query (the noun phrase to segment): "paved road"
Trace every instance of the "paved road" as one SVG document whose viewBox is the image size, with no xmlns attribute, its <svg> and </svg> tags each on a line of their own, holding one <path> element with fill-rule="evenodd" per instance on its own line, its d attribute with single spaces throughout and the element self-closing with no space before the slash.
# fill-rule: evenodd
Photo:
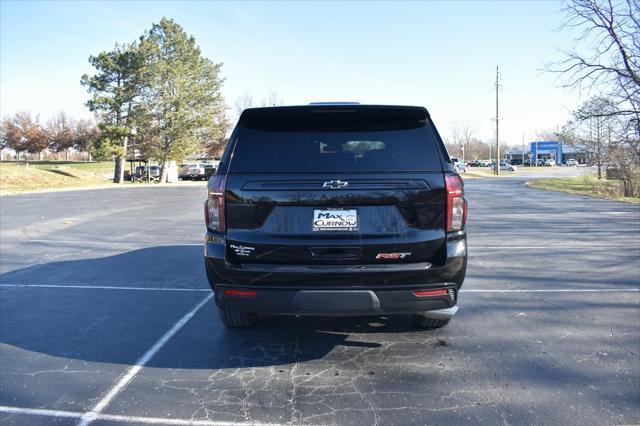
<svg viewBox="0 0 640 426">
<path fill-rule="evenodd" d="M 267 318 L 255 330 L 229 332 L 220 325 L 204 278 L 201 244 L 203 187 L 101 190 L 15 196 L 0 198 L 0 423 L 9 425 L 90 424 L 94 425 L 163 423 L 186 424 L 195 419 L 202 424 L 238 423 L 392 425 L 461 423 L 470 424 L 638 424 L 640 418 L 640 207 L 521 187 L 522 178 L 469 180 L 468 184 L 470 261 L 457 317 L 444 330 L 426 331 L 412 329 L 409 317 L 342 319 Z"/>
</svg>

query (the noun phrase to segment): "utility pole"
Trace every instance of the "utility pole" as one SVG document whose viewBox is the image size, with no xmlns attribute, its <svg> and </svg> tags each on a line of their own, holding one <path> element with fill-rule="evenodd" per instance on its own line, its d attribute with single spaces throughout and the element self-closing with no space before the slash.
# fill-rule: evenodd
<svg viewBox="0 0 640 426">
<path fill-rule="evenodd" d="M 496 124 L 495 131 L 496 153 L 496 159 L 495 174 L 499 176 L 500 174 L 500 157 L 499 134 L 499 95 L 498 97 L 499 89 L 499 70 L 497 65 L 496 67 L 496 80 L 495 84 L 496 94 L 496 114 L 495 118 Z"/>
<path fill-rule="evenodd" d="M 522 136 L 522 144 L 523 142 L 522 149 L 522 167 L 524 167 L 525 157 L 525 134 L 523 131 Z"/>
</svg>

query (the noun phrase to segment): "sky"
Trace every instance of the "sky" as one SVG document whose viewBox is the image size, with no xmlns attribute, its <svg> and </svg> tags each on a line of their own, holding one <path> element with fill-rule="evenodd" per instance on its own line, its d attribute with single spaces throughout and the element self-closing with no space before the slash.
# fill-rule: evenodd
<svg viewBox="0 0 640 426">
<path fill-rule="evenodd" d="M 163 17 L 172 18 L 194 37 L 206 57 L 222 64 L 223 94 L 233 113 L 237 99 L 248 93 L 256 102 L 275 91 L 285 105 L 324 101 L 356 101 L 361 103 L 417 105 L 426 106 L 442 135 L 447 137 L 455 126 L 468 125 L 481 140 L 492 141 L 494 136 L 496 66 L 500 67 L 500 141 L 513 145 L 535 140 L 537 131 L 555 130 L 564 123 L 581 100 L 580 94 L 561 87 L 556 75 L 545 72 L 545 64 L 559 59 L 559 50 L 572 47 L 576 34 L 559 28 L 564 18 L 561 1 L 369 2 L 301 2 L 115 1 L 28 1 L 0 0 L 0 116 L 27 109 L 45 121 L 61 109 L 77 119 L 93 116 L 84 104 L 89 97 L 80 83 L 81 75 L 93 72 L 87 57 L 112 49 L 116 43 L 132 42 Z"/>
</svg>

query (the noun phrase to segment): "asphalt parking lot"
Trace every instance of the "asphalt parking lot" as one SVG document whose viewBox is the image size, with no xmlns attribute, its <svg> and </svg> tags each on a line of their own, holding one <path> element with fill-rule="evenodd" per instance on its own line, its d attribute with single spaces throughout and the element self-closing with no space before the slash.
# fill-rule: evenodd
<svg viewBox="0 0 640 426">
<path fill-rule="evenodd" d="M 472 424 L 640 424 L 640 206 L 526 188 L 521 178 L 468 180 L 470 262 L 457 316 L 443 330 L 414 330 L 409 316 L 347 319 L 270 317 L 249 331 L 225 331 L 217 316 L 202 266 L 202 205 L 205 187 L 147 188 L 61 192 L 3 197 L 0 201 L 0 423 L 8 425 L 217 424 L 313 424 L 394 425 L 459 423 Z"/>
</svg>

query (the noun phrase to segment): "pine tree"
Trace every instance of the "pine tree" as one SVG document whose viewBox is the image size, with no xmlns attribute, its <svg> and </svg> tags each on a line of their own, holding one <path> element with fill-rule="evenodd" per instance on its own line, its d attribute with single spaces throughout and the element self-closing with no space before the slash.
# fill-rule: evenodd
<svg viewBox="0 0 640 426">
<path fill-rule="evenodd" d="M 168 163 L 172 160 L 181 161 L 188 156 L 202 151 L 207 144 L 219 137 L 223 130 L 219 118 L 225 111 L 224 101 L 220 91 L 223 81 L 219 76 L 221 65 L 203 57 L 194 37 L 187 35 L 180 25 L 171 20 L 164 18 L 140 38 L 140 50 L 145 58 L 144 87 L 143 92 L 145 112 L 149 115 L 152 134 L 146 139 L 151 142 L 148 149 L 154 156 L 162 161 L 163 167 L 161 181 L 166 181 Z"/>
<path fill-rule="evenodd" d="M 143 84 L 142 80 L 144 64 L 138 45 L 134 44 L 118 45 L 111 52 L 103 52 L 88 59 L 97 72 L 94 76 L 84 75 L 81 82 L 93 96 L 86 104 L 91 111 L 97 112 L 100 120 L 100 138 L 96 143 L 94 149 L 100 157 L 115 156 L 116 165 L 114 173 L 114 182 L 119 183 L 123 182 L 124 162 L 126 158 L 129 139 L 141 113 L 140 102 Z"/>
</svg>

